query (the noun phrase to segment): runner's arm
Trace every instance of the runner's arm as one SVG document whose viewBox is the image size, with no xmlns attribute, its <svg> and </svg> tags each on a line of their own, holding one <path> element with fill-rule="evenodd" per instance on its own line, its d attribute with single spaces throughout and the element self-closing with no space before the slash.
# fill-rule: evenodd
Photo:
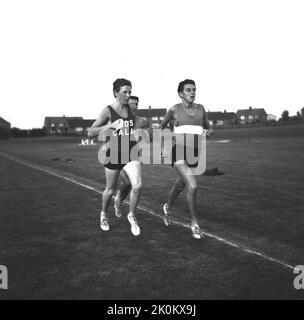
<svg viewBox="0 0 304 320">
<path fill-rule="evenodd" d="M 175 109 L 174 106 L 172 107 L 168 110 L 166 115 L 163 121 L 161 122 L 160 127 L 161 130 L 164 130 L 167 124 L 172 120 L 174 120 Z"/>
<path fill-rule="evenodd" d="M 119 129 L 121 120 L 119 119 L 112 123 L 108 123 L 110 120 L 110 113 L 108 108 L 104 108 L 90 129 L 88 129 L 88 137 L 91 138 L 99 135 L 99 134 L 104 132 L 110 129 Z"/>
<path fill-rule="evenodd" d="M 146 131 L 144 132 L 148 134 L 146 135 L 145 133 L 143 139 L 148 143 L 152 141 L 152 135 L 153 137 L 152 130 L 149 125 L 149 123 L 146 119 L 138 117 L 136 117 L 136 129 L 141 129 Z"/>
<path fill-rule="evenodd" d="M 204 113 L 203 117 L 202 124 L 203 129 L 206 129 L 207 131 L 206 136 L 208 137 L 212 135 L 213 131 L 213 130 L 210 126 L 207 113 L 205 110 L 204 106 L 203 109 L 203 115 Z"/>
<path fill-rule="evenodd" d="M 148 132 L 149 136 L 147 140 L 145 141 L 147 142 L 151 142 L 153 137 L 153 132 L 151 127 L 150 129 L 149 122 L 146 120 L 144 120 L 144 129 Z"/>
<path fill-rule="evenodd" d="M 204 106 L 203 109 L 203 115 L 202 126 L 203 128 L 209 130 L 207 129 L 211 129 L 210 128 L 207 112 L 205 110 Z"/>
</svg>

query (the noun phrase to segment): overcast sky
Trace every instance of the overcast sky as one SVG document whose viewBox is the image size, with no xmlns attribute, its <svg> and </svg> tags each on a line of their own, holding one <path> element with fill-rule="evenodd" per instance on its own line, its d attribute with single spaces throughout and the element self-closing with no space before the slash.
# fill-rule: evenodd
<svg viewBox="0 0 304 320">
<path fill-rule="evenodd" d="M 134 94 L 140 96 L 140 108 L 150 106 L 167 108 L 180 101 L 176 91 L 178 82 L 186 78 L 195 79 L 197 86 L 197 101 L 212 111 L 234 111 L 247 107 L 265 108 L 266 112 L 279 116 L 285 108 L 293 115 L 304 106 L 304 48 L 303 41 L 304 19 L 303 0 L 212 0 L 208 1 L 198 0 L 117 0 L 113 1 L 55 0 L 0 0 L 0 116 L 11 121 L 12 125 L 22 128 L 42 127 L 45 116 L 80 116 L 95 119 L 102 108 L 113 102 L 112 83 L 118 76 L 132 80 Z"/>
</svg>

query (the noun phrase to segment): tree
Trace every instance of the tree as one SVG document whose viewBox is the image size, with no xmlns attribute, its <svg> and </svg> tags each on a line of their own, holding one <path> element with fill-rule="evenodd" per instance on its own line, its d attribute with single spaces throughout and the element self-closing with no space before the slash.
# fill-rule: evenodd
<svg viewBox="0 0 304 320">
<path fill-rule="evenodd" d="M 301 110 L 301 114 L 303 118 L 304 116 L 304 106 Z"/>
<path fill-rule="evenodd" d="M 28 131 L 26 130 L 24 130 L 14 127 L 11 130 L 11 136 L 15 138 L 18 137 L 16 138 L 21 137 L 28 137 Z"/>
<path fill-rule="evenodd" d="M 289 111 L 288 110 L 284 110 L 281 115 L 281 118 L 283 122 L 287 122 L 289 119 Z"/>
</svg>

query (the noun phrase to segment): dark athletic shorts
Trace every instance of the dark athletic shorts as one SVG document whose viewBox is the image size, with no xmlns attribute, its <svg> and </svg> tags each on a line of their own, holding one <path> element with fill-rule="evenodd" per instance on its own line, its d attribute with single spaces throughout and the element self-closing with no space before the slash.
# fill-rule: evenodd
<svg viewBox="0 0 304 320">
<path fill-rule="evenodd" d="M 198 164 L 198 161 L 197 161 L 194 163 L 190 164 L 186 159 L 186 153 L 187 147 L 184 147 L 184 154 L 181 156 L 177 157 L 176 146 L 175 144 L 172 149 L 171 157 L 172 161 L 171 166 L 174 167 L 175 162 L 179 161 L 180 160 L 185 160 L 189 167 L 192 168 L 197 168 Z M 194 156 L 197 157 L 198 157 L 198 148 L 194 148 Z"/>
<path fill-rule="evenodd" d="M 117 170 L 121 171 L 126 164 L 113 164 L 109 163 L 105 165 L 104 166 L 104 167 L 109 169 L 112 170 Z"/>
<path fill-rule="evenodd" d="M 129 162 L 125 163 L 121 163 L 121 157 L 120 152 L 121 154 L 121 149 L 119 149 L 118 154 L 118 163 L 114 163 L 114 164 L 110 162 L 106 164 L 104 164 L 104 168 L 105 167 L 111 170 L 122 170 L 125 165 L 133 160 L 138 160 L 139 162 L 139 158 L 133 159 L 131 161 L 131 157 L 130 154 L 129 155 Z M 130 142 L 130 146 L 129 153 L 130 153 L 131 150 L 136 144 L 136 142 L 132 142 L 131 144 Z M 109 156 L 109 151 L 110 153 L 109 149 L 107 152 L 107 156 Z"/>
</svg>

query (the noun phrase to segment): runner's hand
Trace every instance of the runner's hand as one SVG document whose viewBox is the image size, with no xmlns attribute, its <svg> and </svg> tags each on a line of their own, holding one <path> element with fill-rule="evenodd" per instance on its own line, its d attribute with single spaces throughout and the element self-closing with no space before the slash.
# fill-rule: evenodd
<svg viewBox="0 0 304 320">
<path fill-rule="evenodd" d="M 211 128 L 209 128 L 206 133 L 206 136 L 209 137 L 213 134 L 213 129 Z"/>
<path fill-rule="evenodd" d="M 111 124 L 111 128 L 115 130 L 115 131 L 120 129 L 122 128 L 124 123 L 123 119 L 119 119 L 117 120 L 112 123 Z"/>
</svg>

